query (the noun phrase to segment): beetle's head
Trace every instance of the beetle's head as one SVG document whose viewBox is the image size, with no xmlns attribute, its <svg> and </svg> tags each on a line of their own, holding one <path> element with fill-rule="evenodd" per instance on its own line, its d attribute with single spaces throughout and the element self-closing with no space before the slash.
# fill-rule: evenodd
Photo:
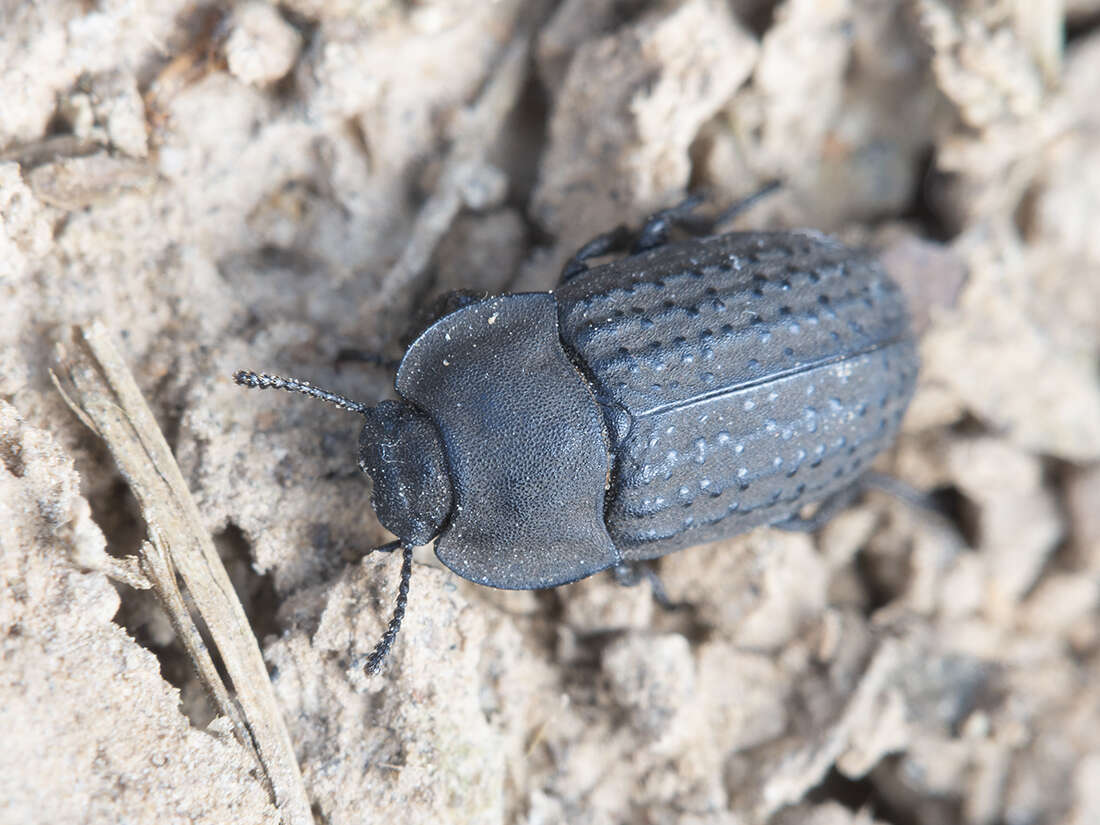
<svg viewBox="0 0 1100 825">
<path fill-rule="evenodd" d="M 371 503 L 381 523 L 401 539 L 403 544 L 424 545 L 436 535 L 451 509 L 452 493 L 441 441 L 435 424 L 425 415 L 409 404 L 401 401 L 385 401 L 363 411 L 365 422 L 359 439 L 359 466 L 373 481 Z"/>
<path fill-rule="evenodd" d="M 396 636 L 404 613 L 412 564 L 412 548 L 429 541 L 436 535 L 451 510 L 453 495 L 439 431 L 431 419 L 404 401 L 383 401 L 374 408 L 297 380 L 240 370 L 233 376 L 237 384 L 255 388 L 274 388 L 297 392 L 326 401 L 347 410 L 363 415 L 365 420 L 359 442 L 359 465 L 373 480 L 371 503 L 381 523 L 398 537 L 398 541 L 381 549 L 403 548 L 401 583 L 396 608 L 387 630 L 368 658 L 365 667 L 371 673 L 377 672 Z"/>
</svg>

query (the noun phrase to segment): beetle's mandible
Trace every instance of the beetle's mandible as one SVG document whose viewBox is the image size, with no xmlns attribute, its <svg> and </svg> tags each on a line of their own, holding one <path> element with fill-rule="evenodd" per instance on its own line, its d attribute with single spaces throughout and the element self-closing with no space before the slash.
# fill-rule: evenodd
<svg viewBox="0 0 1100 825">
<path fill-rule="evenodd" d="M 453 572 L 478 584 L 511 589 L 548 588 L 766 525 L 799 529 L 803 505 L 819 502 L 818 515 L 844 500 L 870 462 L 894 437 L 914 388 L 918 362 L 902 294 L 873 257 L 814 231 L 708 233 L 772 186 L 708 222 L 693 214 L 698 198 L 652 216 L 637 233 L 621 228 L 592 239 L 567 264 L 554 292 L 452 297 L 409 346 L 396 372 L 397 399 L 369 407 L 299 381 L 242 371 L 234 377 L 241 385 L 299 391 L 363 415 L 358 464 L 373 480 L 371 504 L 404 553 L 399 597 L 389 628 L 367 661 L 367 670 L 377 672 L 398 631 L 407 599 L 413 547 L 436 539 L 435 553 Z M 612 253 L 626 253 L 619 259 L 589 268 L 587 260 Z M 675 224 L 694 236 L 671 242 L 668 230 Z"/>
</svg>

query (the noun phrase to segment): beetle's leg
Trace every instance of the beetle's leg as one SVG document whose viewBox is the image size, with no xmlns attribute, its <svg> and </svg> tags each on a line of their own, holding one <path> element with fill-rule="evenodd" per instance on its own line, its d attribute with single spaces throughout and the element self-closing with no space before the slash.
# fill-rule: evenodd
<svg viewBox="0 0 1100 825">
<path fill-rule="evenodd" d="M 681 223 L 704 201 L 700 195 L 692 195 L 676 206 L 654 213 L 647 217 L 641 229 L 637 233 L 623 225 L 595 237 L 581 247 L 564 265 L 559 283 L 565 283 L 588 270 L 585 260 L 617 252 L 629 252 L 633 254 L 662 245 L 667 242 L 670 227 Z"/>
<path fill-rule="evenodd" d="M 441 294 L 414 312 L 399 341 L 403 349 L 407 349 L 410 344 L 426 329 L 441 318 L 467 305 L 481 301 L 488 297 L 488 292 L 472 290 L 455 290 Z M 339 349 L 336 358 L 336 362 L 360 362 L 370 364 L 395 373 L 401 364 L 401 358 L 394 359 L 377 352 L 352 347 Z"/>
<path fill-rule="evenodd" d="M 564 264 L 558 284 L 563 284 L 588 270 L 586 260 L 615 252 L 624 252 L 630 247 L 634 234 L 625 226 L 621 225 L 615 229 L 601 234 L 593 238 L 577 250 L 571 258 Z"/>
<path fill-rule="evenodd" d="M 936 495 L 922 491 L 893 476 L 873 470 L 868 470 L 860 478 L 858 482 L 864 490 L 874 489 L 884 493 L 912 508 L 920 510 L 952 535 L 959 546 L 966 546 L 967 541 L 963 527 L 956 516 Z"/>
<path fill-rule="evenodd" d="M 701 236 L 715 233 L 714 230 L 780 187 L 779 181 L 770 181 L 754 193 L 728 207 L 717 215 L 712 217 L 695 215 L 695 211 L 705 198 L 699 194 L 689 196 L 675 206 L 654 213 L 646 218 L 640 230 L 635 233 L 623 225 L 597 236 L 581 247 L 564 265 L 559 283 L 564 284 L 588 270 L 585 260 L 616 252 L 628 252 L 635 254 L 661 246 L 668 242 L 670 230 L 675 226 L 693 235 Z"/>
<path fill-rule="evenodd" d="M 610 570 L 611 571 L 618 585 L 625 587 L 633 587 L 638 585 L 643 577 L 640 569 L 641 565 L 639 563 L 625 562 L 621 562 Z"/>
<path fill-rule="evenodd" d="M 674 226 L 693 236 L 703 236 L 715 234 L 719 228 L 775 191 L 781 186 L 780 182 L 773 180 L 763 185 L 760 189 L 739 201 L 735 202 L 714 216 L 696 215 L 694 210 L 702 201 L 701 196 L 696 195 L 686 199 L 671 209 L 656 213 L 647 220 L 635 243 L 632 251 L 636 252 L 655 247 L 667 242 L 669 229 Z"/>
<path fill-rule="evenodd" d="M 771 526 L 779 529 L 795 532 L 815 532 L 821 528 L 841 511 L 851 505 L 864 489 L 862 484 L 856 482 L 845 488 L 831 494 L 822 500 L 811 516 L 804 518 L 798 515 L 794 515 Z"/>
<path fill-rule="evenodd" d="M 674 226 L 687 226 L 691 221 L 692 214 L 696 208 L 703 203 L 703 195 L 696 194 L 686 198 L 674 207 L 656 212 L 647 217 L 640 231 L 631 246 L 631 252 L 636 253 L 652 249 L 667 243 L 670 229 Z"/>
<path fill-rule="evenodd" d="M 431 324 L 454 311 L 468 305 L 482 300 L 489 296 L 487 292 L 473 290 L 457 290 L 443 293 L 416 311 L 400 340 L 402 347 L 406 348 Z M 343 348 L 337 352 L 337 362 L 346 361 L 357 361 L 370 364 L 395 373 L 401 362 L 400 358 L 394 359 L 373 351 L 356 348 Z"/>
<path fill-rule="evenodd" d="M 669 611 L 674 611 L 689 607 L 688 603 L 671 601 L 659 577 L 652 567 L 647 564 L 635 562 L 622 562 L 611 569 L 616 581 L 620 586 L 631 587 L 638 585 L 643 579 L 649 583 L 654 601 L 662 608 Z"/>
<path fill-rule="evenodd" d="M 712 218 L 707 220 L 708 224 L 703 231 L 696 234 L 713 234 L 716 229 L 729 222 L 735 217 L 753 206 L 761 200 L 778 190 L 782 184 L 776 179 L 763 184 L 757 191 L 734 203 Z M 684 227 L 695 233 L 694 227 L 690 226 Z"/>
<path fill-rule="evenodd" d="M 377 674 L 391 648 L 400 628 L 405 612 L 412 569 L 413 551 L 412 546 L 402 546 L 403 557 L 400 583 L 395 608 L 387 629 L 368 657 L 366 663 L 365 668 L 368 674 L 373 675 Z"/>
<path fill-rule="evenodd" d="M 876 489 L 912 507 L 922 510 L 946 520 L 950 520 L 949 516 L 933 495 L 924 492 L 893 476 L 873 470 L 868 470 L 860 476 L 859 482 L 864 489 Z"/>
<path fill-rule="evenodd" d="M 789 531 L 814 532 L 822 527 L 842 510 L 851 505 L 857 497 L 869 489 L 879 490 L 911 507 L 922 510 L 942 523 L 944 527 L 959 537 L 965 543 L 959 528 L 935 498 L 890 475 L 871 470 L 866 472 L 848 487 L 838 491 L 822 500 L 815 512 L 808 518 L 793 516 L 772 526 Z"/>
</svg>

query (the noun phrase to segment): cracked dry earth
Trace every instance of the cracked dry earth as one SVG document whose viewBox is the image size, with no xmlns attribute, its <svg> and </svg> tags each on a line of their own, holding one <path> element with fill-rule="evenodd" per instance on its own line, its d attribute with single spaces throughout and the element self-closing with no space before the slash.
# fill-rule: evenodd
<svg viewBox="0 0 1100 825">
<path fill-rule="evenodd" d="M 619 823 L 706 825 L 1089 825 L 1100 821 L 1100 244 L 1100 2 L 1018 3 L 1007 0 L 495 0 L 298 0 L 213 4 L 46 1 L 0 7 L 0 679 L 0 823 L 200 822 Z M 952 527 L 883 494 L 870 493 L 813 536 L 764 529 L 661 559 L 661 581 L 689 611 L 661 612 L 646 588 L 621 589 L 605 574 L 545 593 L 489 591 L 459 580 L 419 549 L 405 627 L 383 675 L 369 679 L 353 668 L 381 634 L 391 610 L 400 559 L 363 551 L 386 541 L 355 463 L 356 423 L 343 412 L 293 398 L 241 391 L 230 378 L 242 366 L 298 376 L 371 404 L 393 394 L 389 373 L 341 354 L 361 349 L 399 358 L 401 334 L 417 310 L 446 289 L 548 290 L 569 253 L 592 234 L 704 190 L 720 205 L 777 178 L 784 189 L 736 220 L 740 229 L 814 227 L 876 250 L 909 296 L 920 337 L 921 378 L 897 444 L 875 465 L 945 504 Z M 257 637 L 300 772 L 306 808 L 280 807 L 230 720 L 206 694 L 158 600 L 114 577 L 147 536 L 143 509 L 104 446 L 67 407 L 49 375 L 56 341 L 97 320 L 110 332 L 167 439 Z"/>
</svg>

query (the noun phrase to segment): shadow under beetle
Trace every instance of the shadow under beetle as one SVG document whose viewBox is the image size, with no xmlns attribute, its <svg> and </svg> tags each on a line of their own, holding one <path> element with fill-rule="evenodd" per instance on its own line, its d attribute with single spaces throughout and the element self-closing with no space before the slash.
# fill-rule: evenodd
<svg viewBox="0 0 1100 825">
<path fill-rule="evenodd" d="M 382 549 L 403 549 L 400 591 L 389 627 L 367 660 L 367 671 L 376 673 L 397 635 L 406 605 L 414 547 L 436 539 L 435 553 L 454 573 L 479 584 L 508 589 L 549 588 L 699 544 L 742 533 L 760 525 L 812 530 L 848 501 L 868 463 L 893 439 L 914 388 L 918 363 L 903 296 L 874 258 L 815 231 L 707 233 L 774 186 L 770 186 L 709 222 L 693 214 L 697 197 L 650 217 L 638 233 L 621 227 L 591 240 L 567 262 L 555 291 L 490 297 L 451 296 L 407 349 L 394 383 L 399 397 L 371 407 L 292 379 L 240 371 L 234 378 L 241 385 L 299 391 L 363 415 L 358 464 L 374 480 L 371 501 L 380 522 L 399 539 Z M 625 252 L 615 261 L 589 268 L 588 259 Z M 670 242 L 672 226 L 684 227 L 695 237 Z M 810 503 L 820 503 L 816 515 L 807 521 L 798 513 Z"/>
</svg>

